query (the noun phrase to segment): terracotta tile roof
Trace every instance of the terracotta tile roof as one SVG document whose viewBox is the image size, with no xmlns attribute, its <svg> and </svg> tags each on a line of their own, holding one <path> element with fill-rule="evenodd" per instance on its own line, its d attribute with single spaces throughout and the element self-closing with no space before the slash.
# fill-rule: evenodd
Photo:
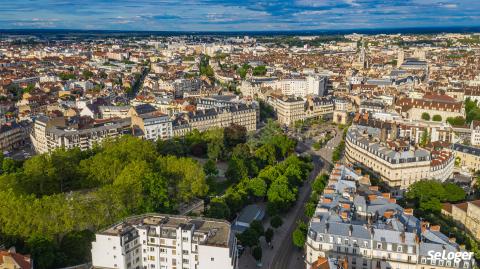
<svg viewBox="0 0 480 269">
<path fill-rule="evenodd" d="M 452 213 L 452 204 L 448 203 L 444 203 L 442 206 L 442 210 L 443 210 L 449 213 Z"/>
<path fill-rule="evenodd" d="M 458 203 L 460 204 L 455 204 L 454 206 L 460 209 L 465 212 L 467 212 L 468 207 L 468 203 Z"/>
<path fill-rule="evenodd" d="M 6 251 L 0 251 L 0 265 L 2 265 L 5 261 L 5 257 L 11 257 L 20 267 L 20 269 L 28 269 L 32 268 L 31 264 L 31 260 L 29 256 L 27 255 L 22 255 L 14 252 Z"/>
</svg>

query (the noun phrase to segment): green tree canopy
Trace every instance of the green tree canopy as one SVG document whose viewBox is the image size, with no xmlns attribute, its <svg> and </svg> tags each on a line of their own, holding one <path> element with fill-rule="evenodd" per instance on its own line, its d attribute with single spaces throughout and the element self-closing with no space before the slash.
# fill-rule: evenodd
<svg viewBox="0 0 480 269">
<path fill-rule="evenodd" d="M 433 121 L 440 122 L 442 121 L 442 119 L 441 115 L 437 115 L 439 114 L 435 115 L 432 117 L 432 119 Z"/>
<path fill-rule="evenodd" d="M 430 114 L 426 112 L 423 112 L 421 116 L 421 119 L 427 121 L 431 120 L 430 119 Z"/>
</svg>

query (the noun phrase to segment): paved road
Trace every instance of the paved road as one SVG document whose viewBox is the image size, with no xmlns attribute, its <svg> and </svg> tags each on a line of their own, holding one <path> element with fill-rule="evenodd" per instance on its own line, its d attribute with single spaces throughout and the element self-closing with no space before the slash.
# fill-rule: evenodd
<svg viewBox="0 0 480 269">
<path fill-rule="evenodd" d="M 301 152 L 307 152 L 311 154 L 314 168 L 308 180 L 302 189 L 295 207 L 292 211 L 294 211 L 295 221 L 291 223 L 285 239 L 273 256 L 273 260 L 270 264 L 269 269 L 302 269 L 306 267 L 303 259 L 303 250 L 299 250 L 296 246 L 294 246 L 291 239 L 291 235 L 296 228 L 297 227 L 296 220 L 302 220 L 307 222 L 308 218 L 304 214 L 304 206 L 311 194 L 311 183 L 322 170 L 326 168 L 328 171 L 327 165 L 331 165 L 331 158 L 332 150 L 328 149 L 331 147 L 334 148 L 340 143 L 342 134 L 337 131 L 337 135 L 331 140 L 321 149 L 318 151 L 313 151 L 306 143 L 298 143 L 297 149 Z"/>
<path fill-rule="evenodd" d="M 285 238 L 273 257 L 273 260 L 268 268 L 271 269 L 299 269 L 304 268 L 302 253 L 298 248 L 293 245 L 291 236 L 297 225 L 296 224 L 297 220 L 301 220 L 305 221 L 304 210 L 304 204 L 308 201 L 311 191 L 311 183 L 323 168 L 323 162 L 318 155 L 312 153 L 312 159 L 314 166 L 314 168 L 308 180 L 302 188 L 298 197 L 296 206 L 292 211 L 294 221 L 285 224 L 290 226 L 287 231 Z"/>
<path fill-rule="evenodd" d="M 262 260 L 263 266 L 259 268 L 276 269 L 302 269 L 306 267 L 303 258 L 303 251 L 294 246 L 292 242 L 292 233 L 297 228 L 297 220 L 309 221 L 304 215 L 304 206 L 311 194 L 311 184 L 318 174 L 322 172 L 322 168 L 328 170 L 328 166 L 331 166 L 331 153 L 333 150 L 328 147 L 334 148 L 341 140 L 341 135 L 337 131 L 337 136 L 335 137 L 321 149 L 317 151 L 312 150 L 313 141 L 298 142 L 296 151 L 300 153 L 307 153 L 311 155 L 314 168 L 305 184 L 299 190 L 297 202 L 293 208 L 284 217 L 282 226 L 276 230 L 273 240 L 274 249 L 270 249 L 262 238 L 260 242 L 263 250 L 263 255 Z M 240 269 L 249 269 L 258 268 L 252 256 L 247 250 L 240 259 L 239 264 Z M 264 223 L 265 228 L 270 226 L 268 218 Z"/>
</svg>

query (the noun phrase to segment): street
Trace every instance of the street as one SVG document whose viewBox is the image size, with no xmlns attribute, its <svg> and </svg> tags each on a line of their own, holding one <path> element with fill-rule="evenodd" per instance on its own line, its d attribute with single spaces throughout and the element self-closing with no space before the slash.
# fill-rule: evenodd
<svg viewBox="0 0 480 269">
<path fill-rule="evenodd" d="M 296 229 L 298 220 L 302 220 L 308 223 L 308 219 L 304 216 L 304 206 L 311 194 L 311 184 L 318 174 L 324 170 L 328 171 L 331 165 L 331 157 L 333 149 L 341 142 L 341 134 L 337 131 L 335 136 L 319 150 L 315 151 L 311 149 L 313 142 L 309 141 L 303 142 L 298 142 L 296 150 L 299 153 L 307 153 L 311 155 L 314 168 L 310 174 L 309 178 L 299 190 L 297 202 L 293 208 L 283 218 L 283 225 L 279 228 L 275 230 L 273 241 L 273 250 L 268 246 L 263 238 L 260 240 L 263 252 L 262 259 L 262 267 L 257 267 L 255 261 L 249 251 L 245 252 L 240 259 L 239 266 L 243 269 L 247 268 L 290 269 L 300 269 L 305 268 L 303 257 L 303 250 L 299 249 L 293 245 L 292 238 L 292 232 Z M 269 227 L 269 219 L 264 220 L 264 228 Z"/>
</svg>

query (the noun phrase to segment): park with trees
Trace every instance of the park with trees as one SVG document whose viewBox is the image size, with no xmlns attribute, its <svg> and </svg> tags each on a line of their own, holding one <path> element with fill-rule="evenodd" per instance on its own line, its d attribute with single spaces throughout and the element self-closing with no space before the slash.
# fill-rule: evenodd
<svg viewBox="0 0 480 269">
<path fill-rule="evenodd" d="M 37 155 L 23 162 L 15 161 L 9 158 L 1 159 L 0 184 L 4 187 L 0 191 L 0 239 L 7 247 L 14 245 L 20 251 L 32 254 L 36 268 L 64 267 L 86 262 L 90 259 L 90 251 L 95 232 L 105 228 L 131 215 L 150 212 L 167 213 L 176 213 L 179 206 L 200 197 L 210 202 L 206 216 L 232 220 L 244 206 L 258 201 L 267 202 L 269 214 L 275 215 L 284 213 L 295 203 L 298 188 L 311 170 L 311 165 L 308 161 L 293 154 L 296 142 L 284 135 L 278 124 L 270 120 L 264 129 L 256 135 L 247 134 L 245 127 L 233 125 L 229 127 L 202 132 L 194 131 L 183 137 L 155 143 L 127 135 L 114 140 L 107 140 L 88 151 L 81 151 L 77 148 L 71 149 L 58 149 L 48 154 Z M 216 164 L 220 161 L 226 162 L 228 167 L 225 173 L 226 181 L 222 188 L 218 188 L 218 181 L 210 180 L 218 175 Z M 204 166 L 192 157 L 206 159 Z"/>
</svg>

